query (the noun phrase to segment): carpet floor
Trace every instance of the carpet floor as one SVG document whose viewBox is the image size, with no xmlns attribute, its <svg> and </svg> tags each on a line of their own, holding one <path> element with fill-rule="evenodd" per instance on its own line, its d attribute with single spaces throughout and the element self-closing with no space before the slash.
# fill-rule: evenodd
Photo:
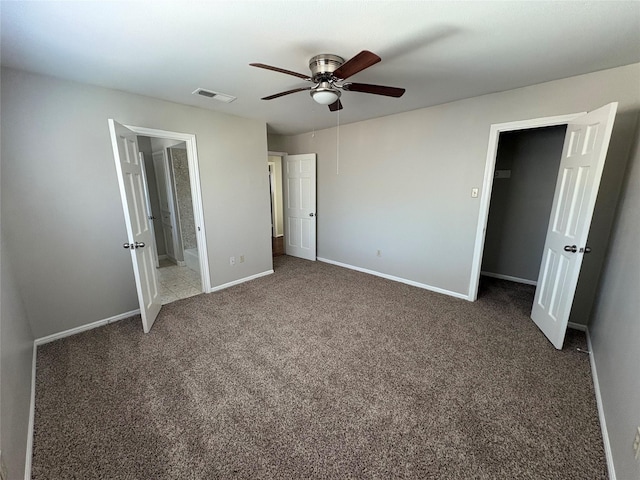
<svg viewBox="0 0 640 480">
<path fill-rule="evenodd" d="M 492 279 L 483 279 L 479 300 L 472 303 L 331 265 L 283 256 L 274 258 L 275 274 L 215 293 L 196 296 L 164 306 L 150 334 L 143 334 L 138 316 L 38 347 L 32 479 L 391 479 L 605 479 L 607 473 L 588 356 L 575 350 L 587 347 L 584 333 L 569 331 L 564 350 L 557 352 L 529 319 L 533 288 Z"/>
</svg>

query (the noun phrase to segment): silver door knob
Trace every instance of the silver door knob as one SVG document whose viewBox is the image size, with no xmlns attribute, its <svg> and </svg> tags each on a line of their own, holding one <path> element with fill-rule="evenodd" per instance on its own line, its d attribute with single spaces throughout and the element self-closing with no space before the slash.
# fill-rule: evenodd
<svg viewBox="0 0 640 480">
<path fill-rule="evenodd" d="M 141 248 L 145 247 L 145 243 L 143 242 L 135 242 L 134 247 L 134 248 L 138 249 L 136 248 Z"/>
<path fill-rule="evenodd" d="M 131 249 L 136 248 L 131 244 L 128 243 L 128 242 L 123 244 L 123 248 L 127 249 Z"/>
<path fill-rule="evenodd" d="M 578 252 L 577 251 L 577 246 L 575 245 L 570 245 L 572 246 L 567 245 L 565 246 L 564 247 L 564 251 L 574 253 Z"/>
<path fill-rule="evenodd" d="M 316 215 L 314 213 L 310 213 L 309 215 L 310 217 L 314 217 Z"/>
</svg>

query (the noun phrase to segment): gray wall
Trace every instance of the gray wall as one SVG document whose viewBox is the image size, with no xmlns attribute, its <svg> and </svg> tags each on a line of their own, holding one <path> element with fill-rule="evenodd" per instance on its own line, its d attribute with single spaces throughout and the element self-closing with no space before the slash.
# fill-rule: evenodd
<svg viewBox="0 0 640 480">
<path fill-rule="evenodd" d="M 489 134 L 491 124 L 592 110 L 613 101 L 620 103 L 607 163 L 612 173 L 603 183 L 610 181 L 612 188 L 600 188 L 612 194 L 607 202 L 600 202 L 599 218 L 603 219 L 601 231 L 605 233 L 617 200 L 616 190 L 635 130 L 635 121 L 640 103 L 640 63 L 628 66 L 459 101 L 420 110 L 340 126 L 340 143 L 337 149 L 335 128 L 272 140 L 289 153 L 318 153 L 318 256 L 395 276 L 462 295 L 468 295 L 480 199 L 470 197 L 471 188 L 482 186 Z M 587 262 L 597 267 L 588 280 L 595 284 L 608 237 L 599 238 L 590 234 L 590 243 L 594 250 Z M 382 258 L 375 257 L 378 249 L 383 250 Z"/>
<path fill-rule="evenodd" d="M 640 143 L 636 142 L 627 172 L 609 249 L 589 328 L 591 336 L 594 359 L 596 366 L 617 476 L 618 480 L 640 478 L 640 463 L 634 460 L 632 446 L 636 429 L 640 424 L 640 256 L 638 249 L 640 242 Z"/>
<path fill-rule="evenodd" d="M 491 124 L 592 110 L 612 101 L 619 101 L 619 107 L 589 238 L 594 253 L 585 257 L 570 321 L 588 320 L 591 300 L 599 290 L 598 301 L 590 328 L 606 419 L 618 478 L 638 478 L 638 465 L 632 454 L 633 431 L 640 422 L 640 388 L 638 339 L 640 335 L 639 275 L 640 269 L 637 246 L 640 242 L 639 194 L 640 154 L 638 148 L 629 156 L 631 142 L 638 136 L 637 120 L 640 107 L 640 63 L 627 66 L 353 124 L 341 126 L 338 159 L 335 128 L 298 136 L 274 138 L 270 148 L 294 153 L 317 152 L 318 159 L 318 256 L 398 276 L 464 294 L 468 293 L 475 232 L 477 227 L 479 199 L 470 198 L 471 187 L 481 187 Z M 598 290 L 598 279 L 618 199 L 618 187 L 631 157 L 629 171 L 607 264 Z M 383 249 L 383 258 L 375 258 L 375 248 Z"/>
<path fill-rule="evenodd" d="M 16 285 L 11 260 L 14 256 L 3 239 L 1 243 L 1 260 L 0 334 L 0 448 L 11 480 L 23 478 L 25 464 L 30 402 L 33 344 L 34 339 L 27 319 L 21 294 Z M 3 198 L 2 203 L 3 208 L 5 203 Z"/>
<path fill-rule="evenodd" d="M 122 247 L 126 235 L 107 122 L 108 117 L 125 124 L 196 134 L 212 285 L 217 286 L 272 269 L 268 182 L 264 173 L 267 151 L 265 123 L 118 91 L 80 84 L 3 68 L 2 73 L 2 194 L 8 205 L 2 216 L 3 231 L 16 266 L 16 281 L 24 297 L 26 312 L 36 338 L 134 310 L 138 307 L 130 257 Z M 229 266 L 228 256 L 245 255 L 245 263 Z"/>
<path fill-rule="evenodd" d="M 511 174 L 510 178 L 496 178 L 493 183 L 482 265 L 482 271 L 537 282 L 554 194 L 566 127 L 559 126 L 504 133 L 500 135 L 496 163 L 496 170 L 508 170 Z"/>
</svg>

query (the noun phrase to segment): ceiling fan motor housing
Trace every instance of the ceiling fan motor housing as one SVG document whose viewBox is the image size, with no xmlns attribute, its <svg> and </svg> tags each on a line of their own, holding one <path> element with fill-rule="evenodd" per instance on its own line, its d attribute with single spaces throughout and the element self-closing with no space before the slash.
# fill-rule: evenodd
<svg viewBox="0 0 640 480">
<path fill-rule="evenodd" d="M 323 81 L 329 81 L 332 77 L 333 72 L 339 68 L 345 61 L 343 58 L 332 54 L 320 54 L 310 59 L 309 63 L 309 67 L 312 73 L 312 78 L 314 82 L 319 83 Z"/>
</svg>

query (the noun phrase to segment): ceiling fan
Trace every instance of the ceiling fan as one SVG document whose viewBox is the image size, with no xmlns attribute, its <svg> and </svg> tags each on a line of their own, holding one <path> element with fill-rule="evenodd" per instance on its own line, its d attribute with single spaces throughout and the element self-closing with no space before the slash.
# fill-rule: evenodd
<svg viewBox="0 0 640 480">
<path fill-rule="evenodd" d="M 311 86 L 297 88 L 265 97 L 261 100 L 270 100 L 301 91 L 309 91 L 314 101 L 323 105 L 328 105 L 330 111 L 342 110 L 343 106 L 340 101 L 341 90 L 359 92 L 398 98 L 405 94 L 405 89 L 393 87 L 359 83 L 345 82 L 346 79 L 367 68 L 381 61 L 379 56 L 365 49 L 346 62 L 343 58 L 333 54 L 320 54 L 310 59 L 309 64 L 311 75 L 307 75 L 276 67 L 260 63 L 253 63 L 249 65 L 294 76 L 315 84 Z"/>
</svg>

